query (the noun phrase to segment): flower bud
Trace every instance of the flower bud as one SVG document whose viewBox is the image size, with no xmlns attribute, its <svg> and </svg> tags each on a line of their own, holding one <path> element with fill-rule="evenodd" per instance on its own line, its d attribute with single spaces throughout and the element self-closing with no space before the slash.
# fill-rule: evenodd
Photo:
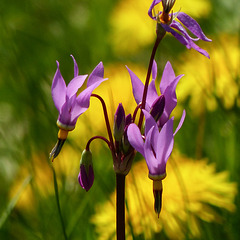
<svg viewBox="0 0 240 240">
<path fill-rule="evenodd" d="M 126 123 L 125 121 L 126 126 L 130 125 L 132 122 L 132 118 L 131 114 L 128 114 L 125 119 L 126 119 Z"/>
<path fill-rule="evenodd" d="M 125 112 L 123 107 L 121 103 L 118 106 L 118 107 L 114 116 L 114 119 L 113 134 L 116 141 L 120 141 L 123 135 L 126 122 L 125 119 Z"/>
<path fill-rule="evenodd" d="M 160 118 L 164 110 L 165 104 L 165 99 L 164 95 L 162 95 L 158 97 L 154 102 L 151 107 L 150 112 L 150 113 L 155 120 L 157 122 Z"/>
<path fill-rule="evenodd" d="M 126 125 L 124 131 L 124 133 L 122 137 L 122 144 L 123 152 L 126 153 L 127 153 L 131 145 L 130 144 L 128 140 L 127 134 L 127 130 L 128 126 L 132 123 L 132 118 L 131 114 L 128 114 L 126 117 Z"/>
<path fill-rule="evenodd" d="M 82 156 L 80 162 L 80 172 L 78 176 L 78 180 L 81 187 L 87 191 L 90 189 L 93 184 L 94 178 L 93 166 L 92 159 L 92 155 L 91 151 L 85 150 L 84 150 L 82 154 Z"/>
</svg>

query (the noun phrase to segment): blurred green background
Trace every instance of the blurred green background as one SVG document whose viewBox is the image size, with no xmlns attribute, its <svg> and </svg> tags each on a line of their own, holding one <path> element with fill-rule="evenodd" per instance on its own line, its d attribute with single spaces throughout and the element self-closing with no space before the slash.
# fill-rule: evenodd
<svg viewBox="0 0 240 240">
<path fill-rule="evenodd" d="M 130 84 L 130 79 L 123 65 L 128 66 L 144 79 L 155 36 L 155 25 L 147 15 L 147 11 L 152 1 L 148 0 L 135 1 L 131 0 L 79 0 L 63 1 L 51 0 L 1 0 L 0 5 L 0 192 L 0 239 L 64 239 L 55 197 L 53 174 L 48 161 L 48 156 L 57 139 L 57 127 L 55 123 L 58 114 L 51 97 L 51 84 L 56 68 L 56 59 L 60 62 L 61 71 L 67 83 L 73 78 L 73 65 L 70 54 L 74 54 L 79 66 L 80 74 L 89 74 L 99 62 L 103 61 L 109 83 L 103 83 L 98 93 L 107 96 L 111 121 L 117 105 L 116 99 L 127 104 L 131 99 L 131 84 L 127 90 L 124 83 Z M 201 47 L 208 50 L 211 60 L 206 59 L 193 51 L 189 51 L 171 36 L 167 35 L 161 44 L 156 56 L 159 71 L 158 78 L 159 82 L 165 62 L 170 60 L 176 73 L 185 75 L 178 87 L 178 101 L 179 113 L 184 107 L 188 113 L 183 127 L 176 137 L 175 144 L 180 153 L 190 158 L 197 159 L 207 158 L 210 163 L 215 163 L 217 172 L 229 171 L 229 181 L 237 183 L 240 187 L 240 96 L 239 92 L 240 80 L 239 60 L 240 8 L 238 0 L 195 0 L 177 0 L 175 11 L 184 11 L 197 19 L 206 35 L 214 41 L 208 44 L 200 43 Z M 90 220 L 95 213 L 95 206 L 108 200 L 110 195 L 114 190 L 115 177 L 112 168 L 111 155 L 103 143 L 93 143 L 95 180 L 93 188 L 87 193 L 78 185 L 77 178 L 80 157 L 88 138 L 94 135 L 106 135 L 103 119 L 96 121 L 96 114 L 101 114 L 100 104 L 92 99 L 90 109 L 79 121 L 78 128 L 72 133 L 64 146 L 64 151 L 53 163 L 57 175 L 61 208 L 68 239 L 98 239 L 98 234 L 94 225 Z M 186 236 L 185 239 L 238 239 L 240 235 L 240 199 L 237 193 L 234 199 L 236 209 L 232 213 L 222 209 L 215 209 L 223 219 L 220 223 L 200 221 L 201 236 Z M 114 80 L 120 78 L 122 89 L 114 90 Z M 164 231 L 152 239 L 170 239 Z M 126 106 L 126 112 L 132 111 L 135 102 Z M 144 234 L 139 234 L 132 239 L 144 239 Z"/>
</svg>

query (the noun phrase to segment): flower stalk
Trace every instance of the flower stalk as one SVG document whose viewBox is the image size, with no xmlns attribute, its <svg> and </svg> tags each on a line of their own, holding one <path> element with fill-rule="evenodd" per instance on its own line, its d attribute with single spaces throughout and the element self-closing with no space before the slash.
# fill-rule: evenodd
<svg viewBox="0 0 240 240">
<path fill-rule="evenodd" d="M 116 178 L 116 230 L 117 240 L 125 240 L 125 175 L 116 173 Z"/>
<path fill-rule="evenodd" d="M 101 102 L 104 114 L 105 121 L 108 135 L 109 137 L 110 145 L 109 143 L 111 151 L 115 152 L 113 151 L 115 151 L 114 142 L 111 129 L 108 115 L 107 110 L 106 104 L 105 103 L 103 99 L 103 98 L 96 94 L 93 94 L 90 96 L 95 97 L 101 101 L 99 102 Z"/>
<path fill-rule="evenodd" d="M 142 98 L 142 102 L 141 109 L 145 109 L 147 95 L 148 87 L 150 79 L 152 68 L 154 60 L 155 55 L 158 47 L 161 41 L 165 35 L 166 31 L 164 34 L 164 31 L 162 35 L 158 34 L 152 51 L 149 63 L 146 79 L 144 89 Z M 138 125 L 139 129 L 141 129 L 143 121 L 143 117 L 144 117 L 143 113 L 141 111 Z"/>
</svg>

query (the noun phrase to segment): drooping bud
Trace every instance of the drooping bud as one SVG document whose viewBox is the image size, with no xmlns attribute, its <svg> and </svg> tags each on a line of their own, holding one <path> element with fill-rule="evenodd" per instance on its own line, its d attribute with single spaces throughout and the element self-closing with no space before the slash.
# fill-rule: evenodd
<svg viewBox="0 0 240 240">
<path fill-rule="evenodd" d="M 164 95 L 162 95 L 158 97 L 154 102 L 151 107 L 150 112 L 150 113 L 155 120 L 157 122 L 160 118 L 164 110 L 165 104 L 165 99 Z"/>
<path fill-rule="evenodd" d="M 114 119 L 113 134 L 116 141 L 120 141 L 123 135 L 125 126 L 126 124 L 125 116 L 125 112 L 123 107 L 121 103 L 118 106 L 118 107 L 114 116 Z"/>
<path fill-rule="evenodd" d="M 58 140 L 56 144 L 50 153 L 49 157 L 52 162 L 53 162 L 53 161 L 59 154 L 66 139 L 68 134 L 68 130 L 60 129 L 59 128 L 58 136 Z"/>
<path fill-rule="evenodd" d="M 79 185 L 80 183 L 81 187 L 87 191 L 89 191 L 89 190 L 93 184 L 94 179 L 93 164 L 92 159 L 92 155 L 91 151 L 85 150 L 84 150 L 82 154 L 82 156 L 80 162 L 80 171 L 78 177 Z"/>
</svg>

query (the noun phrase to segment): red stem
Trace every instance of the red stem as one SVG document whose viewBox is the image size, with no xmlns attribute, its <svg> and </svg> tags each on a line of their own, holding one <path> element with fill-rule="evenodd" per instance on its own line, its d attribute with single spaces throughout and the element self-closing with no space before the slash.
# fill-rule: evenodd
<svg viewBox="0 0 240 240">
<path fill-rule="evenodd" d="M 115 153 L 114 142 L 111 129 L 108 116 L 106 105 L 104 101 L 100 96 L 96 94 L 93 94 L 90 96 L 95 97 L 100 100 L 101 103 L 103 108 L 104 116 L 106 125 L 109 138 L 110 142 L 110 148 L 113 153 Z"/>
<path fill-rule="evenodd" d="M 110 143 L 105 137 L 99 136 L 95 136 L 91 138 L 90 138 L 88 142 L 87 141 L 86 150 L 89 151 L 90 149 L 90 145 L 92 141 L 96 139 L 100 139 L 106 142 L 110 148 Z"/>
<path fill-rule="evenodd" d="M 164 36 L 164 35 L 162 36 L 157 38 L 154 45 L 151 56 L 149 63 L 148 70 L 145 83 L 143 95 L 142 100 L 142 104 L 141 109 L 145 109 L 146 103 L 147 94 L 149 82 L 150 81 L 150 77 L 152 69 L 154 58 L 159 44 Z M 138 126 L 140 130 L 141 129 L 143 121 L 143 112 L 141 112 L 140 115 Z"/>
<path fill-rule="evenodd" d="M 116 212 L 116 230 L 117 240 L 125 240 L 125 175 L 121 174 L 116 174 L 116 207 L 117 205 Z"/>
</svg>

